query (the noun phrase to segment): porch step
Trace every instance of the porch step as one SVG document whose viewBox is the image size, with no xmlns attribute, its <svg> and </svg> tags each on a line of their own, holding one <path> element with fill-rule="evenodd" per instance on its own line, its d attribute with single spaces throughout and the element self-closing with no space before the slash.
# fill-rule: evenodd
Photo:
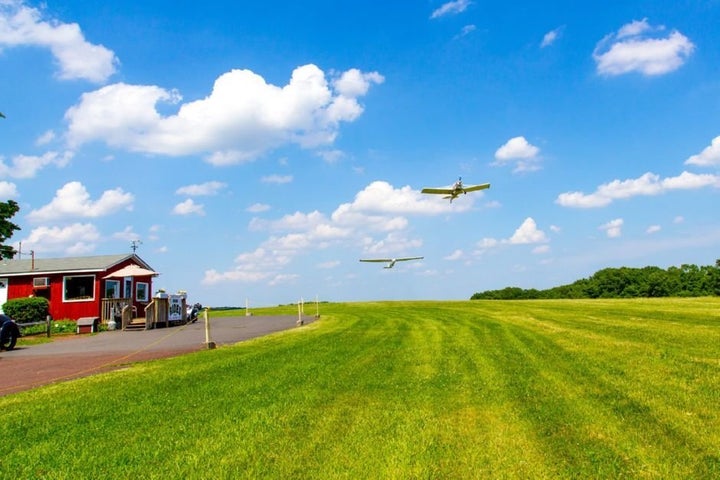
<svg viewBox="0 0 720 480">
<path fill-rule="evenodd" d="M 143 318 L 136 318 L 131 321 L 125 328 L 125 330 L 144 330 L 145 328 L 145 319 Z"/>
</svg>

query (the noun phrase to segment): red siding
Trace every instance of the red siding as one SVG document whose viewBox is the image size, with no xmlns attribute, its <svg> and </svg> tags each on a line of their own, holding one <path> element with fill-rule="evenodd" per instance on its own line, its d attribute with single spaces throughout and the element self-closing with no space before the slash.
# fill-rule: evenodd
<svg viewBox="0 0 720 480">
<path fill-rule="evenodd" d="M 99 289 L 98 275 L 96 273 L 95 288 L 95 296 L 94 300 L 83 301 L 63 302 L 63 279 L 66 274 L 55 274 L 53 275 L 36 275 L 20 277 L 12 277 L 8 279 L 8 300 L 13 299 L 34 296 L 47 298 L 49 302 L 49 312 L 52 318 L 58 320 L 70 319 L 75 320 L 82 317 L 93 316 L 99 316 L 100 308 L 100 298 L 102 293 Z M 48 277 L 50 285 L 45 288 L 33 288 L 33 279 L 37 277 Z"/>
</svg>

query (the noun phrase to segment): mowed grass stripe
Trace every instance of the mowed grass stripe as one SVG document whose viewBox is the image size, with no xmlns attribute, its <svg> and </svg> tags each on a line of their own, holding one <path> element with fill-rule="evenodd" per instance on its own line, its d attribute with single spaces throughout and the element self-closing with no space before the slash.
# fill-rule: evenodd
<svg viewBox="0 0 720 480">
<path fill-rule="evenodd" d="M 542 341 L 552 347 L 570 345 L 572 355 L 566 363 L 550 362 L 556 357 L 551 350 L 535 346 L 528 349 L 534 355 L 545 350 L 542 372 L 547 376 L 563 377 L 553 385 L 556 403 L 565 403 L 577 411 L 586 403 L 591 414 L 584 417 L 599 420 L 588 425 L 590 436 L 600 438 L 612 443 L 614 449 L 627 444 L 638 450 L 635 458 L 619 449 L 620 473 L 636 475 L 658 475 L 665 479 L 670 472 L 686 477 L 713 472 L 717 469 L 717 448 L 707 448 L 710 444 L 696 438 L 707 420 L 712 420 L 714 435 L 717 439 L 717 415 L 708 416 L 708 407 L 712 408 L 713 392 L 717 392 L 718 352 L 718 323 L 712 307 L 719 304 L 713 299 L 704 316 L 716 322 L 711 341 L 702 340 L 706 353 L 713 352 L 716 360 L 714 368 L 704 368 L 703 374 L 713 376 L 694 382 L 700 375 L 688 376 L 688 371 L 697 370 L 684 352 L 698 347 L 696 342 L 677 343 L 677 337 L 698 339 L 708 333 L 705 328 L 697 329 L 692 321 L 687 327 L 680 312 L 670 326 L 662 324 L 666 315 L 663 304 L 658 304 L 661 319 L 656 322 L 638 321 L 638 317 L 647 313 L 633 312 L 634 302 L 613 302 L 614 306 L 626 305 L 621 311 L 607 312 L 608 305 L 580 302 L 588 307 L 581 310 L 570 309 L 564 317 L 559 309 L 551 308 L 548 316 L 538 312 L 537 321 L 523 321 L 522 328 L 527 330 L 546 329 L 551 321 L 555 337 L 533 333 L 525 336 L 527 343 Z M 709 464 L 694 465 L 685 471 L 680 468 L 678 445 L 689 446 L 694 455 L 705 450 L 701 458 Z M 591 444 L 573 449 L 573 444 L 581 445 L 581 439 L 570 438 L 567 444 L 572 449 L 567 452 L 581 452 L 590 461 L 597 451 Z M 548 418 L 569 419 L 569 425 L 582 425 L 567 409 Z M 593 463 L 606 468 L 616 464 L 603 457 Z M 602 307 L 605 312 L 588 321 L 586 315 L 594 315 L 596 306 Z M 702 418 L 701 423 L 688 428 L 688 417 Z M 532 375 L 518 374 L 518 378 L 529 379 Z M 570 394 L 566 389 L 573 386 L 577 392 Z M 552 408 L 540 408 L 539 412 L 551 412 Z M 526 407 L 534 402 L 522 402 Z"/>
<path fill-rule="evenodd" d="M 121 371 L 0 398 L 0 413 L 7 451 L 0 461 L 0 471 L 16 477 L 71 478 L 178 478 L 572 478 L 585 477 L 712 478 L 720 474 L 720 422 L 717 411 L 720 372 L 718 298 L 649 301 L 390 302 L 322 305 L 322 320 L 302 328 L 212 351 L 137 365 Z"/>
</svg>

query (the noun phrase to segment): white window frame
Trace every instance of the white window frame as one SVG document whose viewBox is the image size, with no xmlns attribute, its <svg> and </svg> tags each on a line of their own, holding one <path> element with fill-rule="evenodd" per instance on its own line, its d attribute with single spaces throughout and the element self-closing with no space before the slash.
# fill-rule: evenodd
<svg viewBox="0 0 720 480">
<path fill-rule="evenodd" d="M 149 282 L 136 282 L 135 285 L 135 295 L 136 293 L 135 300 L 138 302 L 149 302 Z M 142 298 L 140 295 L 141 290 L 144 290 L 145 295 Z"/>
<path fill-rule="evenodd" d="M 95 288 L 96 282 L 95 275 L 67 275 L 63 277 L 63 303 L 86 302 L 90 302 L 95 300 Z M 89 295 L 85 296 L 89 298 L 73 298 L 69 299 L 66 297 L 67 291 L 67 280 L 71 278 L 79 278 L 81 277 L 86 277 L 92 279 L 92 290 Z"/>
<path fill-rule="evenodd" d="M 120 298 L 120 281 L 118 280 L 106 280 L 105 283 L 105 288 L 104 295 L 106 295 L 105 299 L 106 298 L 116 298 L 114 299 Z M 107 295 L 108 290 L 111 285 L 113 286 L 113 295 L 109 297 Z"/>
</svg>

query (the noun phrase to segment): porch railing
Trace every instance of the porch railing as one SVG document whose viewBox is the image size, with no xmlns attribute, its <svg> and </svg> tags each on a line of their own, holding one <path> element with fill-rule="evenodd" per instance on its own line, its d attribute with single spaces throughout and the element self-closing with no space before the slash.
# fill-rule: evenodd
<svg viewBox="0 0 720 480">
<path fill-rule="evenodd" d="M 159 326 L 166 327 L 176 323 L 184 324 L 187 322 L 186 309 L 186 305 L 183 298 L 180 309 L 181 315 L 180 319 L 176 319 L 170 320 L 170 304 L 168 298 L 153 298 L 140 315 L 135 311 L 132 303 L 132 299 L 128 298 L 103 298 L 101 301 L 101 322 L 106 325 L 111 320 L 115 321 L 118 329 L 124 330 L 134 319 L 145 317 L 145 329 L 152 329 Z"/>
<path fill-rule="evenodd" d="M 116 321 L 120 326 L 122 319 L 123 307 L 132 307 L 132 298 L 103 298 L 101 301 L 101 323 L 106 324 L 111 320 Z"/>
</svg>

